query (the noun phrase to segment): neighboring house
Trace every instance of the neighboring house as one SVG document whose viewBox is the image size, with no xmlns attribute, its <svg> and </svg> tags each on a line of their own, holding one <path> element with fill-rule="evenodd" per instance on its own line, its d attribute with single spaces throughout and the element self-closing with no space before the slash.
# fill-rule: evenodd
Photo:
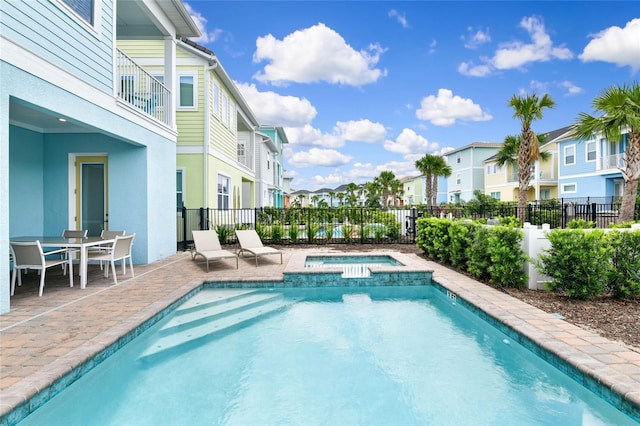
<svg viewBox="0 0 640 426">
<path fill-rule="evenodd" d="M 629 143 L 629 135 L 625 132 L 619 141 L 608 141 L 600 134 L 596 134 L 588 141 L 578 141 L 567 134 L 558 141 L 559 149 L 559 166 L 558 183 L 559 191 L 558 198 L 603 197 L 609 197 L 616 199 L 621 198 L 624 190 L 624 180 L 620 169 L 624 167 L 624 155 Z"/>
<path fill-rule="evenodd" d="M 284 205 L 284 208 L 288 208 L 292 206 L 292 202 L 293 202 L 291 185 L 292 181 L 295 178 L 288 176 L 283 176 L 282 180 L 283 180 Z"/>
<path fill-rule="evenodd" d="M 282 127 L 270 126 L 259 126 L 259 135 L 256 142 L 256 207 L 273 207 L 280 208 L 284 207 L 284 192 L 283 175 L 284 169 L 283 144 L 288 143 L 286 133 Z"/>
<path fill-rule="evenodd" d="M 426 195 L 426 181 L 425 176 L 421 175 L 419 176 L 407 177 L 400 179 L 404 189 L 403 198 L 403 205 L 408 206 L 423 204 L 425 203 Z"/>
<path fill-rule="evenodd" d="M 468 201 L 474 198 L 474 191 L 479 190 L 484 192 L 485 183 L 484 180 L 485 166 L 484 161 L 498 152 L 503 143 L 483 142 L 475 142 L 471 144 L 449 152 L 443 155 L 444 159 L 451 168 L 452 172 L 450 176 L 446 181 L 447 195 L 447 201 L 453 203 L 458 203 L 464 201 Z"/>
<path fill-rule="evenodd" d="M 176 84 L 179 90 L 176 117 L 178 131 L 177 156 L 176 160 L 177 206 L 192 209 L 203 207 L 224 210 L 234 208 L 254 208 L 256 128 L 259 124 L 250 108 L 216 56 L 212 51 L 190 40 L 184 38 L 176 41 Z M 153 75 L 163 73 L 159 41 L 124 41 L 117 43 L 131 58 L 144 64 L 147 71 Z"/>
<path fill-rule="evenodd" d="M 1 2 L 0 23 L 0 206 L 0 312 L 9 311 L 9 237 L 29 235 L 61 235 L 63 229 L 87 228 L 90 235 L 99 235 L 102 229 L 123 229 L 136 235 L 133 251 L 133 263 L 148 263 L 174 254 L 176 250 L 175 184 L 177 128 L 175 123 L 176 67 L 176 36 L 197 37 L 200 32 L 183 4 L 179 0 L 147 1 L 93 1 L 57 0 L 43 1 L 14 0 Z M 159 54 L 163 63 L 163 84 L 117 48 L 117 40 L 126 39 L 159 39 Z"/>
<path fill-rule="evenodd" d="M 313 194 L 306 190 L 296 190 L 290 194 L 291 204 L 296 207 L 310 207 L 310 196 Z"/>
<path fill-rule="evenodd" d="M 558 141 L 570 131 L 570 127 L 568 126 L 544 134 L 547 142 L 541 146 L 541 151 L 549 153 L 550 157 L 544 161 L 536 160 L 532 168 L 530 185 L 527 195 L 527 200 L 531 201 L 553 199 L 558 197 Z M 519 190 L 518 165 L 510 165 L 498 166 L 495 160 L 496 154 L 484 161 L 485 169 L 484 174 L 485 182 L 484 193 L 499 201 L 517 201 Z"/>
</svg>

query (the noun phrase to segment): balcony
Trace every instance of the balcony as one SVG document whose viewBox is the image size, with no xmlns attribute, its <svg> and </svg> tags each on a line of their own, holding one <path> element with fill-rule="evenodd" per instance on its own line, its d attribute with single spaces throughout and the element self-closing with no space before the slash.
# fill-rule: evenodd
<svg viewBox="0 0 640 426">
<path fill-rule="evenodd" d="M 556 175 L 554 170 L 542 170 L 536 175 L 532 169 L 531 178 L 532 182 L 537 180 L 540 181 L 556 181 L 557 179 Z M 517 170 L 510 173 L 509 176 L 509 182 L 519 182 L 518 174 Z"/>
<path fill-rule="evenodd" d="M 168 126 L 171 126 L 171 93 L 167 87 L 161 82 L 146 71 L 122 51 L 116 48 L 116 86 L 118 89 L 117 97 L 146 115 Z"/>
<path fill-rule="evenodd" d="M 624 159 L 624 154 L 620 153 L 621 154 L 617 154 L 606 156 L 601 157 L 598 162 L 598 170 L 618 170 L 626 168 L 626 163 Z"/>
</svg>

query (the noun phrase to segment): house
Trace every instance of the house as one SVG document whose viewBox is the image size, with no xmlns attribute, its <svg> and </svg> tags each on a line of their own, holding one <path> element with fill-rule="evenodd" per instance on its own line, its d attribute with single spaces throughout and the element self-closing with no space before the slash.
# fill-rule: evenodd
<svg viewBox="0 0 640 426">
<path fill-rule="evenodd" d="M 451 203 L 458 203 L 473 199 L 475 190 L 484 191 L 485 184 L 484 179 L 485 166 L 484 161 L 498 152 L 503 143 L 483 142 L 475 142 L 458 149 L 449 152 L 443 155 L 444 159 L 451 168 L 452 172 L 450 176 L 446 179 L 447 197 L 447 201 Z"/>
<path fill-rule="evenodd" d="M 554 199 L 558 197 L 558 140 L 565 136 L 570 130 L 570 125 L 544 134 L 546 142 L 541 146 L 540 151 L 549 153 L 549 158 L 545 160 L 537 160 L 533 163 L 530 185 L 527 195 L 527 201 Z M 499 201 L 518 201 L 519 186 L 518 169 L 517 164 L 498 166 L 496 162 L 496 154 L 485 160 L 484 178 L 485 182 L 484 193 Z"/>
<path fill-rule="evenodd" d="M 133 251 L 133 263 L 149 263 L 174 254 L 176 250 L 175 183 L 177 131 L 174 102 L 179 89 L 176 74 L 176 37 L 199 37 L 199 29 L 179 0 L 147 1 L 142 2 L 121 0 L 77 1 L 66 0 L 40 1 L 3 1 L 0 17 L 0 68 L 0 194 L 0 230 L 0 313 L 9 311 L 9 237 L 29 235 L 61 235 L 63 229 L 87 229 L 90 235 L 99 235 L 102 229 L 123 229 L 136 235 Z M 162 61 L 162 81 L 154 77 L 116 46 L 123 39 L 159 40 L 158 51 Z"/>
<path fill-rule="evenodd" d="M 180 93 L 176 105 L 176 116 L 178 135 L 176 158 L 177 206 L 192 209 L 201 207 L 224 210 L 232 208 L 254 208 L 255 177 L 255 150 L 257 134 L 255 130 L 259 125 L 255 116 L 213 51 L 186 38 L 176 39 L 176 78 Z M 145 64 L 145 69 L 154 76 L 163 72 L 159 41 L 122 40 L 118 46 L 135 60 Z"/>
<path fill-rule="evenodd" d="M 558 176 L 559 198 L 606 197 L 614 200 L 622 197 L 624 189 L 624 181 L 621 171 L 624 166 L 624 154 L 629 144 L 629 134 L 624 132 L 619 141 L 609 141 L 600 134 L 595 134 L 591 139 L 584 141 L 578 140 L 568 133 L 558 140 L 559 158 L 559 171 Z"/>
<path fill-rule="evenodd" d="M 265 206 L 280 208 L 284 207 L 284 191 L 283 176 L 284 168 L 283 147 L 288 141 L 285 131 L 282 127 L 262 125 L 258 128 L 260 137 L 256 143 L 256 204 L 257 207 L 267 207 Z"/>
<path fill-rule="evenodd" d="M 403 205 L 408 206 L 427 204 L 426 197 L 426 178 L 423 174 L 418 176 L 402 178 L 401 180 L 404 189 L 403 198 Z M 443 176 L 438 176 L 438 192 L 436 198 L 437 204 L 446 203 L 447 201 L 447 179 Z"/>
</svg>

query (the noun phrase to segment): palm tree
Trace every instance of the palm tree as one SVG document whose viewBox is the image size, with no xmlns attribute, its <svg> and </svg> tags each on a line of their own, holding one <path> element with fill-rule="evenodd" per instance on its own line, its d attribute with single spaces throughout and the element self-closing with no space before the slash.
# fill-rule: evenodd
<svg viewBox="0 0 640 426">
<path fill-rule="evenodd" d="M 333 200 L 336 194 L 335 191 L 329 191 L 328 194 L 330 198 L 330 203 L 328 204 L 332 207 L 334 206 L 333 204 Z"/>
<path fill-rule="evenodd" d="M 601 133 L 608 141 L 619 141 L 624 130 L 628 130 L 629 142 L 624 155 L 625 166 L 621 171 L 625 182 L 619 218 L 622 222 L 634 220 L 634 214 L 640 176 L 640 85 L 635 82 L 630 85 L 612 86 L 606 89 L 591 102 L 595 111 L 603 114 L 598 118 L 585 113 L 580 113 L 573 127 L 573 134 L 580 140 L 588 139 L 597 133 Z"/>
<path fill-rule="evenodd" d="M 382 206 L 384 209 L 388 208 L 389 203 L 392 196 L 393 196 L 394 190 L 395 181 L 397 181 L 395 174 L 391 171 L 382 171 L 378 177 L 374 178 L 374 182 L 379 186 L 382 198 Z"/>
<path fill-rule="evenodd" d="M 526 216 L 527 192 L 531 177 L 531 164 L 539 157 L 540 145 L 538 138 L 531 128 L 532 121 L 542 119 L 544 108 L 554 108 L 555 102 L 547 93 L 540 99 L 536 93 L 524 96 L 512 95 L 508 105 L 514 108 L 514 113 L 513 117 L 521 121 L 521 127 L 520 142 L 517 155 L 518 167 L 519 192 L 518 197 L 518 218 L 524 223 Z"/>
<path fill-rule="evenodd" d="M 343 205 L 343 201 L 346 195 L 344 192 L 340 192 L 336 194 L 337 199 L 338 197 L 339 202 L 339 206 L 341 206 Z"/>
<path fill-rule="evenodd" d="M 427 154 L 416 161 L 415 166 L 425 177 L 426 188 L 426 202 L 429 207 L 437 206 L 438 180 L 439 176 L 449 177 L 452 172 L 451 168 L 442 157 L 429 154 Z"/>
<path fill-rule="evenodd" d="M 356 205 L 357 201 L 357 197 L 356 193 L 359 189 L 359 186 L 353 182 L 350 182 L 345 188 L 347 196 L 346 195 L 347 203 L 350 207 L 354 207 Z"/>
<path fill-rule="evenodd" d="M 306 197 L 306 195 L 304 194 L 299 194 L 298 193 L 297 198 L 299 200 L 299 204 L 301 208 L 303 205 L 304 200 Z"/>
<path fill-rule="evenodd" d="M 366 198 L 365 204 L 367 207 L 376 208 L 380 208 L 381 204 L 380 202 L 382 190 L 380 185 L 375 179 L 365 183 L 362 188 L 362 195 Z"/>
<path fill-rule="evenodd" d="M 316 193 L 316 195 L 311 196 L 311 200 L 316 207 L 318 206 L 319 197 Z"/>
<path fill-rule="evenodd" d="M 501 148 L 497 154 L 495 160 L 498 167 L 509 166 L 514 170 L 518 170 L 518 154 L 520 149 L 521 139 L 521 135 L 511 135 L 506 137 Z M 536 158 L 532 161 L 540 160 L 545 161 L 549 159 L 552 155 L 547 151 L 542 151 L 538 148 L 538 158 Z M 540 146 L 544 145 L 547 142 L 545 134 L 535 135 Z M 531 178 L 531 174 L 527 183 L 527 192 Z"/>
</svg>

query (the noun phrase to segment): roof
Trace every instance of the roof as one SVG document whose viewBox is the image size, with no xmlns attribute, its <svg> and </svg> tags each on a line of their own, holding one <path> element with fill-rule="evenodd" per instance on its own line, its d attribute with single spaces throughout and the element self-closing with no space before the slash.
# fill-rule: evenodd
<svg viewBox="0 0 640 426">
<path fill-rule="evenodd" d="M 502 142 L 473 142 L 473 143 L 443 154 L 443 157 L 448 156 L 455 153 L 469 149 L 478 148 L 501 148 L 503 144 Z"/>
</svg>

